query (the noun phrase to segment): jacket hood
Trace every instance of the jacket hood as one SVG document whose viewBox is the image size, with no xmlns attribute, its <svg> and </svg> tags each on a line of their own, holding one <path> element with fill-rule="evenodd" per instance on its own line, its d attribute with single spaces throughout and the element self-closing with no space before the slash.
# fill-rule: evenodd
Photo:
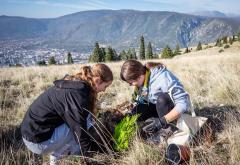
<svg viewBox="0 0 240 165">
<path fill-rule="evenodd" d="M 84 81 L 79 81 L 63 80 L 57 80 L 53 82 L 55 86 L 59 88 L 70 89 L 81 89 L 86 88 L 84 89 L 89 89 L 89 90 L 93 88 L 86 82 Z"/>
<path fill-rule="evenodd" d="M 153 81 L 167 68 L 163 65 L 155 67 L 154 67 L 150 69 L 151 74 L 150 75 L 150 80 L 154 80 Z"/>
</svg>

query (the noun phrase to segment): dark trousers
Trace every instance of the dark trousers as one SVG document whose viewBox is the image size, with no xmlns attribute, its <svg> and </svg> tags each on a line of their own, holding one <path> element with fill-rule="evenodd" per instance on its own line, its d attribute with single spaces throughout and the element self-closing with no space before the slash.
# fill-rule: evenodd
<svg viewBox="0 0 240 165">
<path fill-rule="evenodd" d="M 132 114 L 140 114 L 140 118 L 139 116 L 138 121 L 144 121 L 149 118 L 154 117 L 158 117 L 158 114 L 156 108 L 156 104 L 149 103 L 147 104 L 139 104 L 135 106 L 132 110 Z"/>
<path fill-rule="evenodd" d="M 157 117 L 161 118 L 162 117 L 168 113 L 174 108 L 174 104 L 171 99 L 168 93 L 160 93 L 157 99 L 157 103 L 156 104 L 148 103 L 142 104 L 140 103 L 133 108 L 132 110 L 132 114 L 141 114 L 141 115 L 138 120 L 139 121 L 144 121 L 149 118 L 153 117 Z"/>
</svg>

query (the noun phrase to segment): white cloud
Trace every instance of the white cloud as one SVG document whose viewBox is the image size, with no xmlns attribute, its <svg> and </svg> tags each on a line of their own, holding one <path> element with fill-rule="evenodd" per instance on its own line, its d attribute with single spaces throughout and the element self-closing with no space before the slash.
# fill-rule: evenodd
<svg viewBox="0 0 240 165">
<path fill-rule="evenodd" d="M 240 14 L 240 8 L 239 10 L 240 2 L 239 0 L 198 0 L 141 0 L 144 2 L 149 3 L 153 3 L 161 5 L 161 4 L 166 6 L 164 7 L 175 8 L 176 10 L 177 11 L 182 10 L 182 11 L 186 10 L 190 11 L 203 10 L 217 10 L 225 12 L 235 12 Z"/>
<path fill-rule="evenodd" d="M 130 2 L 129 4 L 127 0 L 123 0 L 118 3 L 122 9 L 133 8 L 137 10 L 145 10 L 144 5 L 148 5 L 149 8 L 146 10 L 160 10 L 173 11 L 191 13 L 189 12 L 208 10 L 215 10 L 226 13 L 233 13 L 240 14 L 240 0 L 135 0 Z M 102 0 L 67 0 L 63 1 L 55 0 L 5 0 L 5 2 L 9 3 L 22 4 L 26 3 L 27 4 L 33 4 L 47 6 L 52 6 L 57 8 L 75 10 L 86 10 L 109 9 L 114 9 L 114 2 L 109 0 L 110 1 Z M 138 4 L 136 8 L 133 3 L 133 2 Z"/>
<path fill-rule="evenodd" d="M 73 9 L 84 10 L 104 9 L 109 9 L 111 8 L 107 6 L 106 3 L 101 0 L 87 0 L 89 1 L 82 0 L 75 2 L 77 3 L 72 3 L 66 2 L 66 3 L 54 1 L 52 0 L 6 0 L 10 3 L 19 3 L 17 4 L 26 3 L 30 3 L 38 5 L 42 5 L 58 7 L 65 8 Z"/>
</svg>

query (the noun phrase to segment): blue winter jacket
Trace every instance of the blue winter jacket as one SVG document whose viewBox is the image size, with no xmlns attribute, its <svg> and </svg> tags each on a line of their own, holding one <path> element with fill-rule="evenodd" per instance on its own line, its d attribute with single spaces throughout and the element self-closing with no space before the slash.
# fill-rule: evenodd
<svg viewBox="0 0 240 165">
<path fill-rule="evenodd" d="M 161 66 L 154 67 L 150 69 L 151 74 L 150 75 L 148 90 L 148 101 L 154 104 L 156 104 L 157 98 L 161 92 L 168 93 L 170 96 L 175 106 L 176 111 L 182 114 L 183 113 L 189 110 L 191 105 L 189 95 L 184 89 L 183 85 L 180 82 L 176 76 L 172 73 L 163 65 Z"/>
</svg>

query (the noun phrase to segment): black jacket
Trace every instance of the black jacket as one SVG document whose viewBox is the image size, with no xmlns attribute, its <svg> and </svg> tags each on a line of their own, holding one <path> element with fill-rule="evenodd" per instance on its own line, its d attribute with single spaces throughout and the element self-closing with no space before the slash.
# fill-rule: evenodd
<svg viewBox="0 0 240 165">
<path fill-rule="evenodd" d="M 50 88 L 40 95 L 31 105 L 26 113 L 26 114 L 21 125 L 21 132 L 23 137 L 29 141 L 36 143 L 39 143 L 48 140 L 52 135 L 55 128 L 65 123 L 67 124 L 74 135 L 75 140 L 79 144 L 80 142 L 81 149 L 83 153 L 91 150 L 91 142 L 89 137 L 86 132 L 86 119 L 89 113 L 88 111 L 92 105 L 90 97 L 90 93 L 92 89 L 88 84 L 82 81 L 58 80 L 54 82 L 54 86 Z"/>
</svg>

